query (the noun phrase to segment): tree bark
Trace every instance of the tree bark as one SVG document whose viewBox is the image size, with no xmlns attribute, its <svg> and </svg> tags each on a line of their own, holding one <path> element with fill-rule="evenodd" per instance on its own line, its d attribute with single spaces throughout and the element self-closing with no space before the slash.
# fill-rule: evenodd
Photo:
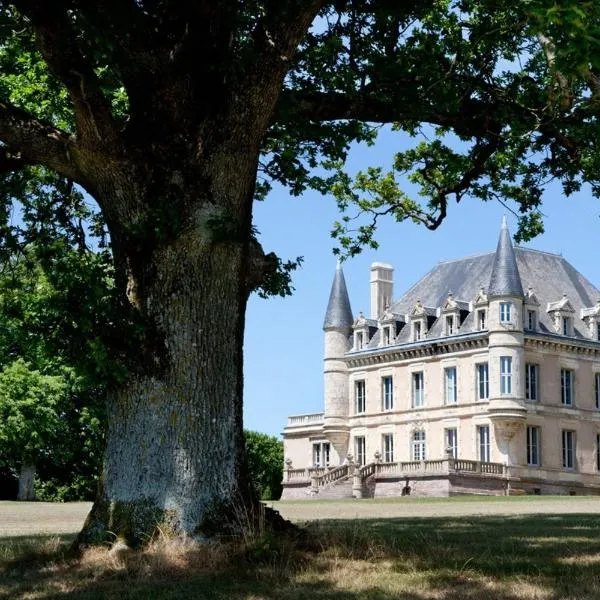
<svg viewBox="0 0 600 600">
<path fill-rule="evenodd" d="M 35 464 L 26 462 L 21 467 L 19 477 L 19 483 L 17 500 L 22 501 L 31 501 L 35 500 L 35 477 L 36 469 Z"/>
</svg>

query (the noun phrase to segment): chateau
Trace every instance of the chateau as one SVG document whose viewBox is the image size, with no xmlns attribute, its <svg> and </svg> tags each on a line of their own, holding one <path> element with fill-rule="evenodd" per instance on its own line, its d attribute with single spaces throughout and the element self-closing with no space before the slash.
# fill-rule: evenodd
<svg viewBox="0 0 600 600">
<path fill-rule="evenodd" d="M 438 264 L 398 300 L 393 299 L 393 266 L 375 262 L 371 267 L 371 315 L 354 318 L 341 265 L 336 270 L 324 322 L 324 413 L 290 416 L 284 431 L 284 498 L 481 494 L 600 494 L 600 291 L 559 255 L 512 246 L 507 224 L 503 221 L 496 252 Z"/>
</svg>

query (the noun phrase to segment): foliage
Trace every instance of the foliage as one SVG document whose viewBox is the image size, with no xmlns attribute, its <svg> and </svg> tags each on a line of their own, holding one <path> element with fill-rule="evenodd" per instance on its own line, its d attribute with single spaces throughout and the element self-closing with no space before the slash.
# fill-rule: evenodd
<svg viewBox="0 0 600 600">
<path fill-rule="evenodd" d="M 274 436 L 254 431 L 246 430 L 244 433 L 245 437 L 247 461 L 250 479 L 259 497 L 264 500 L 277 500 L 281 496 L 283 472 L 283 443 Z"/>
</svg>

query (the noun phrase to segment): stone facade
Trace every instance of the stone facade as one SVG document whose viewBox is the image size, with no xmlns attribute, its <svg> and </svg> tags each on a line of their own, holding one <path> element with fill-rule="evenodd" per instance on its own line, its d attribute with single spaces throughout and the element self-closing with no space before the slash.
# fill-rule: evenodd
<svg viewBox="0 0 600 600">
<path fill-rule="evenodd" d="M 399 300 L 393 303 L 393 267 L 375 262 L 371 270 L 371 316 L 353 318 L 342 270 L 338 264 L 325 319 L 324 414 L 291 416 L 284 431 L 284 498 L 313 497 L 337 488 L 347 494 L 350 485 L 340 485 L 344 479 L 354 478 L 354 495 L 394 496 L 403 494 L 446 495 L 465 493 L 600 493 L 600 291 L 558 255 L 512 247 L 507 227 L 503 224 L 497 249 L 490 254 L 439 264 Z"/>
</svg>

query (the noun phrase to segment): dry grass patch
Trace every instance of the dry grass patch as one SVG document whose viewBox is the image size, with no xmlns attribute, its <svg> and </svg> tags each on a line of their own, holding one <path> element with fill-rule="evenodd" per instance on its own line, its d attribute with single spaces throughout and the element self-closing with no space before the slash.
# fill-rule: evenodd
<svg viewBox="0 0 600 600">
<path fill-rule="evenodd" d="M 65 544 L 54 538 L 12 541 L 5 549 L 0 540 L 0 599 L 25 600 L 67 597 L 72 600 L 210 598 L 221 600 L 576 600 L 600 599 L 600 519 L 594 515 L 546 515 L 536 516 L 481 518 L 391 519 L 321 522 L 310 525 L 301 541 L 266 535 L 236 543 L 199 544 L 162 538 L 139 552 L 110 553 L 108 548 L 93 548 L 76 561 L 64 553 Z"/>
</svg>

